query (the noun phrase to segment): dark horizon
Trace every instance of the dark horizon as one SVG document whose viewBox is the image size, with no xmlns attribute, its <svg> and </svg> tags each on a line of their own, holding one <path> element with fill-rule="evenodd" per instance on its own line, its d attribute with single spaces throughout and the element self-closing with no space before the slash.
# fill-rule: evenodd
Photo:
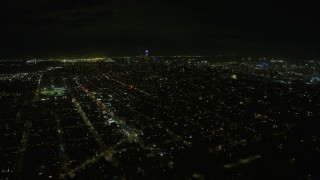
<svg viewBox="0 0 320 180">
<path fill-rule="evenodd" d="M 156 0 L 152 1 L 136 0 L 132 1 L 124 0 L 115 0 L 106 2 L 101 0 L 72 0 L 67 2 L 63 1 L 44 0 L 22 1 L 15 0 L 2 2 L 0 16 L 2 27 L 0 31 L 2 42 L 0 48 L 0 58 L 24 58 L 78 56 L 95 56 L 136 55 L 143 54 L 143 49 L 151 49 L 154 55 L 176 55 L 180 54 L 191 55 L 202 55 L 235 54 L 241 56 L 302 56 L 319 57 L 320 53 L 319 35 L 317 23 L 319 19 L 316 15 L 317 10 L 315 4 L 304 2 L 299 4 L 293 2 L 289 4 L 270 1 L 263 1 L 258 3 L 240 2 L 211 2 L 199 1 L 195 2 L 187 1 L 180 1 Z"/>
</svg>

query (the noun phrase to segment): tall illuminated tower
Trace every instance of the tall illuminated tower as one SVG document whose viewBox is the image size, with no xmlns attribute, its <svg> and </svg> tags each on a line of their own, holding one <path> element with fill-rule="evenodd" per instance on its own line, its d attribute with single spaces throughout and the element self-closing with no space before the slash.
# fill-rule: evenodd
<svg viewBox="0 0 320 180">
<path fill-rule="evenodd" d="M 148 57 L 149 53 L 149 50 L 145 50 L 145 57 Z"/>
</svg>

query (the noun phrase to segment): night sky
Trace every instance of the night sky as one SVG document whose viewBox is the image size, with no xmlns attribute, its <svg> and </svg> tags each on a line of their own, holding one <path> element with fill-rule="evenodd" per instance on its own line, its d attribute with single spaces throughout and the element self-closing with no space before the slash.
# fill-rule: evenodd
<svg viewBox="0 0 320 180">
<path fill-rule="evenodd" d="M 9 0 L 0 2 L 0 37 L 1 41 L 0 58 L 21 58 L 83 56 L 141 55 L 145 49 L 150 49 L 152 55 L 216 55 L 220 54 L 229 55 L 235 54 L 243 56 L 283 56 L 302 55 L 319 57 L 320 51 L 319 19 L 317 14 L 318 10 L 316 4 L 306 1 L 286 3 L 267 1 L 246 2 L 242 1 L 212 1 L 208 2 L 199 0 L 188 1 L 172 0 L 69 0 Z"/>
</svg>

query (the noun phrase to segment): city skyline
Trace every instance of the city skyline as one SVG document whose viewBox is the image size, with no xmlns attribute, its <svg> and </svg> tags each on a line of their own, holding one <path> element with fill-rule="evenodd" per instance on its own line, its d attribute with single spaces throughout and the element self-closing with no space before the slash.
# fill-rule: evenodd
<svg viewBox="0 0 320 180">
<path fill-rule="evenodd" d="M 271 0 L 249 1 L 154 0 L 4 0 L 0 5 L 0 179 L 203 179 L 320 179 L 320 173 L 316 165 L 320 162 L 320 33 L 317 3 L 305 1 L 287 3 Z"/>
</svg>

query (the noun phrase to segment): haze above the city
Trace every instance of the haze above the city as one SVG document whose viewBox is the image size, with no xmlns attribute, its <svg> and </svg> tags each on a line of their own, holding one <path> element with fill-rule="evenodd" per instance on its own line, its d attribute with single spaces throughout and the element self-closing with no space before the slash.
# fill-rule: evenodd
<svg viewBox="0 0 320 180">
<path fill-rule="evenodd" d="M 1 41 L 0 58 L 20 58 L 86 56 L 141 55 L 145 49 L 150 49 L 150 55 L 214 55 L 218 54 L 248 56 L 297 56 L 318 57 L 320 47 L 317 23 L 319 19 L 316 15 L 317 9 L 316 5 L 306 1 L 298 3 L 281 3 L 274 1 L 258 1 L 254 3 L 244 2 L 224 2 L 151 0 L 115 0 L 111 1 L 93 0 L 36 0 L 24 1 L 12 0 L 1 2 L 0 15 L 1 24 L 0 35 Z"/>
</svg>

